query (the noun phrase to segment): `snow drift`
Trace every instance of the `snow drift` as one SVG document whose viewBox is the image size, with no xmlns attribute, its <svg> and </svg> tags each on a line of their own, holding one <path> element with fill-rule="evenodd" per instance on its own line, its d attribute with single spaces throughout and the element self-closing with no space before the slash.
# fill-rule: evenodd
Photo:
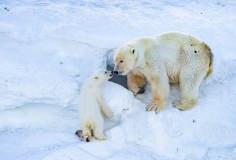
<svg viewBox="0 0 236 160">
<path fill-rule="evenodd" d="M 236 156 L 236 88 L 236 58 L 235 49 L 236 34 L 235 30 L 236 20 L 234 13 L 236 9 L 235 1 L 212 0 L 207 2 L 191 0 L 183 1 L 108 1 L 43 1 L 11 1 L 1 0 L 0 5 L 0 139 L 0 159 L 79 159 L 110 159 L 114 160 L 125 159 L 133 160 L 154 159 L 162 160 L 171 159 L 202 159 L 209 160 L 226 159 L 233 160 Z M 74 133 L 79 127 L 77 107 L 80 105 L 78 99 L 83 82 L 95 69 L 106 68 L 107 54 L 108 52 L 108 62 L 112 64 L 112 54 L 111 50 L 120 46 L 134 38 L 141 36 L 151 36 L 168 31 L 178 31 L 191 34 L 206 42 L 211 48 L 214 55 L 214 73 L 201 84 L 199 92 L 199 102 L 192 110 L 184 112 L 179 111 L 171 106 L 171 101 L 179 98 L 179 87 L 175 85 L 171 86 L 170 96 L 167 108 L 159 114 L 144 111 L 151 98 L 150 85 L 144 94 L 133 97 L 131 93 L 117 84 L 109 82 L 103 86 L 103 95 L 108 106 L 114 109 L 115 115 L 112 119 L 106 121 L 106 132 L 109 140 L 100 142 L 95 140 L 89 143 L 82 143 Z"/>
</svg>

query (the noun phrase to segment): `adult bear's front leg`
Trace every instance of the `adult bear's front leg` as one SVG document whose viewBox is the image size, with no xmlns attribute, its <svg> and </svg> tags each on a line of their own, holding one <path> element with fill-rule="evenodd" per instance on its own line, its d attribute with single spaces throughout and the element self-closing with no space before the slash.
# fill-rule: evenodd
<svg viewBox="0 0 236 160">
<path fill-rule="evenodd" d="M 141 88 L 146 85 L 147 82 L 145 76 L 139 72 L 137 71 L 130 71 L 130 72 L 127 76 L 127 81 L 128 89 L 135 95 L 139 93 L 140 89 Z"/>
<path fill-rule="evenodd" d="M 169 94 L 169 84 L 168 79 L 162 77 L 160 78 L 152 78 L 149 80 L 150 86 L 151 84 L 152 94 L 152 102 L 147 106 L 146 110 L 149 111 L 156 111 L 154 112 L 158 113 L 166 107 Z"/>
</svg>

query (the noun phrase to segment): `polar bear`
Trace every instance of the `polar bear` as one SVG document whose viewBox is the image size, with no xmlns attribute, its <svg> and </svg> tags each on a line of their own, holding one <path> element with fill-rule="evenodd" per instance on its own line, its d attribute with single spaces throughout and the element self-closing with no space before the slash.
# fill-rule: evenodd
<svg viewBox="0 0 236 160">
<path fill-rule="evenodd" d="M 103 131 L 104 119 L 103 117 L 108 118 L 112 117 L 113 115 L 112 110 L 105 105 L 103 101 L 101 90 L 101 84 L 106 81 L 110 79 L 112 76 L 112 72 L 110 71 L 104 70 L 102 69 L 95 72 L 87 79 L 83 85 L 80 96 L 79 116 L 80 120 L 80 126 L 82 130 L 83 134 L 83 135 L 88 137 L 88 139 L 91 139 L 93 133 L 94 137 L 98 140 L 103 140 L 107 139 L 107 138 Z"/>
<path fill-rule="evenodd" d="M 166 106 L 169 95 L 169 83 L 180 83 L 181 100 L 175 100 L 172 102 L 173 106 L 181 110 L 187 110 L 192 108 L 197 102 L 198 92 L 201 81 L 212 73 L 213 69 L 213 55 L 210 48 L 207 44 L 188 34 L 177 32 L 168 32 L 152 37 L 143 37 L 132 40 L 115 51 L 114 58 L 115 67 L 114 70 L 115 74 L 127 75 L 128 80 L 127 81 L 128 88 L 134 93 L 134 95 L 138 93 L 139 89 L 149 82 L 152 90 L 152 102 L 147 106 L 146 110 L 159 112 Z"/>
</svg>

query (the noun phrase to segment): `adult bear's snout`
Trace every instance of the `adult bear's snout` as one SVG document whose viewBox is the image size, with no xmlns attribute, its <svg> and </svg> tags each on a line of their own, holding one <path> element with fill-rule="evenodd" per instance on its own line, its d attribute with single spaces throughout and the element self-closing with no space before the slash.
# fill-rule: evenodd
<svg viewBox="0 0 236 160">
<path fill-rule="evenodd" d="M 119 75 L 122 74 L 122 71 L 115 71 L 117 70 L 113 71 L 113 74 Z"/>
</svg>

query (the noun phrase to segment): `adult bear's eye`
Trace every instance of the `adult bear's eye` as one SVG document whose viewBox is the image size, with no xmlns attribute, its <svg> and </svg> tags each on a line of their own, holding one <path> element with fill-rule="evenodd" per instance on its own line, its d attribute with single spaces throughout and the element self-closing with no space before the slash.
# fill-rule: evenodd
<svg viewBox="0 0 236 160">
<path fill-rule="evenodd" d="M 123 63 L 123 60 L 121 60 L 120 63 Z"/>
</svg>

